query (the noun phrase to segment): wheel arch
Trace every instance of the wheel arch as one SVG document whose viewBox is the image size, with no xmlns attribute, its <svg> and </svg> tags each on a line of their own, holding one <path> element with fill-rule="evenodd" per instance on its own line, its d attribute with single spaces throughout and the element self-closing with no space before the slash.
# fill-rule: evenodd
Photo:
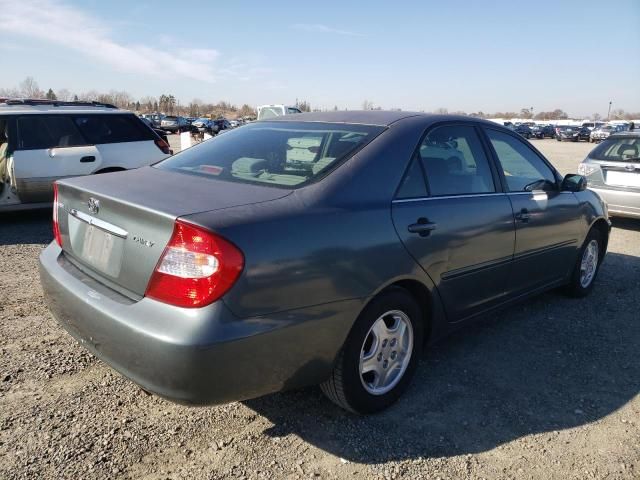
<svg viewBox="0 0 640 480">
<path fill-rule="evenodd" d="M 596 229 L 601 233 L 603 240 L 603 244 L 601 247 L 600 255 L 601 253 L 601 258 L 603 258 L 607 250 L 609 238 L 609 233 L 610 229 L 609 224 L 604 218 L 597 218 L 592 224 L 589 230 Z"/>
<path fill-rule="evenodd" d="M 126 168 L 120 167 L 106 167 L 93 172 L 93 174 L 99 174 L 116 172 L 128 170 Z"/>
</svg>

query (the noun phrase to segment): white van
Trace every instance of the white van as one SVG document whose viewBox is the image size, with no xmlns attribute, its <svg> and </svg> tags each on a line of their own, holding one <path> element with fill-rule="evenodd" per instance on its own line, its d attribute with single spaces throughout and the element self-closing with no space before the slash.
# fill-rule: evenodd
<svg viewBox="0 0 640 480">
<path fill-rule="evenodd" d="M 6 100 L 0 104 L 0 211 L 39 208 L 51 204 L 53 197 L 53 181 L 65 177 L 104 173 L 137 168 L 159 161 L 170 155 L 169 145 L 134 114 L 107 104 L 79 102 L 63 102 L 39 100 Z"/>
<path fill-rule="evenodd" d="M 257 120 L 263 120 L 279 116 L 302 113 L 302 111 L 298 108 L 293 106 L 279 105 L 262 105 L 257 107 Z"/>
</svg>

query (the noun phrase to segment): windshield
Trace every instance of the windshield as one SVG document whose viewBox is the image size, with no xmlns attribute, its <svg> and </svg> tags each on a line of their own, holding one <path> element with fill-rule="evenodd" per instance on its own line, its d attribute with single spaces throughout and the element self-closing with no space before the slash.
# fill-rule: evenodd
<svg viewBox="0 0 640 480">
<path fill-rule="evenodd" d="M 639 161 L 640 149 L 640 138 L 613 138 L 609 137 L 599 145 L 589 154 L 589 158 L 608 161 Z"/>
<path fill-rule="evenodd" d="M 265 106 L 260 109 L 258 116 L 258 120 L 268 119 L 284 115 L 284 108 L 281 106 Z"/>
<path fill-rule="evenodd" d="M 385 127 L 364 125 L 294 122 L 261 122 L 231 131 L 186 150 L 154 166 L 158 168 L 233 182 L 264 184 L 293 188 L 301 186 L 324 174 L 345 160 L 383 131 Z"/>
</svg>

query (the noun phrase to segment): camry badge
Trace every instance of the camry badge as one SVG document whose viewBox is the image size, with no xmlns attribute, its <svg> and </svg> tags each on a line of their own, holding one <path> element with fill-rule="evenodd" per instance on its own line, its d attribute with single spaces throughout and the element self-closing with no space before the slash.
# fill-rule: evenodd
<svg viewBox="0 0 640 480">
<path fill-rule="evenodd" d="M 99 212 L 100 204 L 99 200 L 96 199 L 92 197 L 90 197 L 87 203 L 89 211 L 94 214 L 96 214 Z"/>
</svg>

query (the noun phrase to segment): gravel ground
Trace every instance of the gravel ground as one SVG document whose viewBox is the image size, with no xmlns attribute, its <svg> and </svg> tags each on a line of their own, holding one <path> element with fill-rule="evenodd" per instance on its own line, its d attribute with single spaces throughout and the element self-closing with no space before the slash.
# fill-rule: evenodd
<svg viewBox="0 0 640 480">
<path fill-rule="evenodd" d="M 315 388 L 276 394 L 254 400 L 206 408 L 181 407 L 147 394 L 84 351 L 53 320 L 44 303 L 37 273 L 37 255 L 51 238 L 49 212 L 0 216 L 0 479 L 121 478 L 141 479 L 296 478 L 538 478 L 543 479 L 640 478 L 640 321 L 640 221 L 615 220 L 609 251 L 591 297 L 573 301 L 553 291 L 461 331 L 425 353 L 412 387 L 396 406 L 376 416 L 358 417 L 339 410 Z M 543 140 L 534 143 L 565 173 L 571 172 L 592 146 Z"/>
</svg>

